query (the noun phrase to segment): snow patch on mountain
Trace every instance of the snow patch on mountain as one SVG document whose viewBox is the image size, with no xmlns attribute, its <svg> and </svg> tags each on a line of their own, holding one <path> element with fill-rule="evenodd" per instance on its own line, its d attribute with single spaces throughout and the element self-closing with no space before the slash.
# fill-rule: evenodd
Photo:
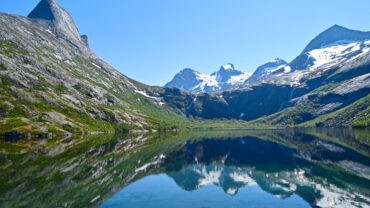
<svg viewBox="0 0 370 208">
<path fill-rule="evenodd" d="M 226 70 L 233 70 L 234 68 L 235 67 L 231 64 L 226 64 L 221 67 L 224 68 Z"/>
<path fill-rule="evenodd" d="M 287 66 L 288 63 L 285 61 L 281 59 L 277 58 L 274 59 L 258 67 L 252 75 L 246 80 L 246 84 L 253 84 L 264 80 L 264 78 L 271 74 L 277 73 L 280 69 L 284 68 L 284 72 L 287 70 L 283 67 Z"/>
<path fill-rule="evenodd" d="M 295 59 L 287 65 L 277 69 L 269 73 L 259 74 L 261 78 L 249 81 L 256 76 L 254 74 L 246 83 L 263 83 L 278 84 L 294 86 L 300 86 L 304 80 L 320 75 L 328 70 L 343 66 L 356 60 L 359 60 L 363 57 L 369 55 L 370 51 L 370 40 L 358 41 L 344 39 L 323 45 L 319 48 L 310 50 L 301 54 Z M 257 73 L 257 69 L 255 73 Z"/>
<path fill-rule="evenodd" d="M 163 106 L 165 104 L 162 100 L 162 98 L 158 97 L 151 96 L 146 93 L 145 91 L 135 90 L 134 91 L 134 92 L 144 96 L 145 97 L 149 98 L 154 100 L 156 104 L 160 105 L 158 106 Z"/>
<path fill-rule="evenodd" d="M 251 72 L 244 72 L 240 75 L 235 76 L 231 76 L 231 77 L 227 82 L 228 84 L 233 85 L 240 85 L 246 81 L 252 74 Z"/>
<path fill-rule="evenodd" d="M 195 86 L 195 88 L 199 86 L 201 86 L 203 90 L 204 88 L 204 86 L 214 87 L 218 87 L 218 83 L 215 76 L 212 76 L 200 73 L 196 73 L 197 80 L 203 81 L 199 84 L 200 85 Z"/>
<path fill-rule="evenodd" d="M 336 65 L 346 62 L 351 61 L 363 55 L 368 52 L 369 52 L 370 48 L 370 41 L 360 42 L 350 42 L 352 43 L 347 42 L 339 41 L 334 44 L 331 44 L 331 46 L 327 46 L 320 49 L 316 49 L 308 52 L 309 56 L 313 58 L 313 65 L 309 66 L 308 70 L 312 71 L 314 70 L 321 69 L 324 71 L 331 68 Z M 337 44 L 339 43 L 345 43 L 343 44 Z"/>
</svg>

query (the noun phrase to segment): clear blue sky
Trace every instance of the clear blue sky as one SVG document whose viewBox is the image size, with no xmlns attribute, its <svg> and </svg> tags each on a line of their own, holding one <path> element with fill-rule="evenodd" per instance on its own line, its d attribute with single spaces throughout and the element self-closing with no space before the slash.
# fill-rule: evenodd
<svg viewBox="0 0 370 208">
<path fill-rule="evenodd" d="M 318 34 L 334 24 L 338 24 L 353 29 L 370 31 L 370 0 L 299 0 L 295 1 L 289 0 L 157 0 L 73 0 L 58 0 L 59 4 L 67 10 L 73 17 L 81 33 L 89 36 L 90 45 L 94 52 L 123 73 L 139 81 L 153 85 L 162 85 L 171 80 L 174 75 L 183 68 L 189 67 L 205 73 L 210 73 L 219 69 L 222 64 L 230 62 L 234 64 L 237 69 L 244 71 L 254 71 L 256 67 L 276 57 L 290 61 L 302 51 L 306 44 Z M 38 2 L 38 0 L 1 0 L 0 11 L 14 14 L 27 15 Z"/>
</svg>

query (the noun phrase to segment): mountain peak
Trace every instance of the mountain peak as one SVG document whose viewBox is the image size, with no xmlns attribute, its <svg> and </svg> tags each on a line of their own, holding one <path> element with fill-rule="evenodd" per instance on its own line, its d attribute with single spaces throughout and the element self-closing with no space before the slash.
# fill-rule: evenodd
<svg viewBox="0 0 370 208">
<path fill-rule="evenodd" d="M 183 90 L 187 90 L 192 88 L 198 84 L 199 84 L 200 80 L 199 82 L 197 75 L 202 74 L 190 68 L 185 68 L 176 74 L 172 80 L 165 85 L 165 87 L 175 87 L 179 88 Z"/>
<path fill-rule="evenodd" d="M 42 19 L 52 21 L 56 19 L 55 10 L 57 10 L 59 6 L 58 5 L 55 0 L 41 0 L 38 4 L 31 12 L 28 16 L 30 18 L 38 19 Z"/>
<path fill-rule="evenodd" d="M 184 69 L 179 72 L 182 73 L 194 73 L 194 74 L 198 71 L 193 70 L 195 69 L 188 68 L 184 68 Z"/>
<path fill-rule="evenodd" d="M 348 29 L 340 25 L 336 24 L 335 24 L 328 29 L 328 30 L 337 29 L 341 29 L 348 30 Z"/>
<path fill-rule="evenodd" d="M 365 32 L 353 30 L 344 27 L 336 24 L 321 33 L 310 42 L 303 51 L 303 53 L 307 52 L 311 50 L 318 49 L 337 42 L 342 41 L 350 42 L 351 41 L 362 41 L 369 40 L 370 38 L 370 32 Z"/>
<path fill-rule="evenodd" d="M 265 64 L 270 63 L 281 63 L 286 64 L 288 63 L 284 60 L 280 58 L 275 58 L 270 61 Z"/>
<path fill-rule="evenodd" d="M 285 60 L 278 58 L 276 58 L 258 67 L 255 71 L 249 78 L 246 82 L 247 83 L 251 83 L 255 82 L 259 80 L 265 76 L 270 74 L 274 72 L 279 69 L 288 64 Z"/>
<path fill-rule="evenodd" d="M 59 6 L 56 0 L 41 0 L 37 5 L 30 13 L 28 16 L 30 18 L 44 20 L 49 21 L 53 31 L 57 36 L 76 43 L 80 43 L 83 42 L 81 38 L 80 34 L 71 17 L 63 8 Z"/>
<path fill-rule="evenodd" d="M 233 76 L 235 76 L 243 74 L 244 73 L 235 69 L 233 64 L 229 63 L 228 63 L 221 66 L 219 71 L 212 73 L 211 76 L 216 76 L 216 80 L 220 83 L 222 83 L 226 82 Z"/>
<path fill-rule="evenodd" d="M 212 92 L 228 90 L 241 86 L 250 75 L 250 73 L 246 72 L 242 72 L 235 69 L 233 64 L 228 63 L 221 66 L 219 70 L 215 72 L 210 75 L 201 73 L 190 68 L 186 68 L 177 73 L 172 80 L 165 85 L 165 87 L 175 87 L 193 93 Z"/>
</svg>

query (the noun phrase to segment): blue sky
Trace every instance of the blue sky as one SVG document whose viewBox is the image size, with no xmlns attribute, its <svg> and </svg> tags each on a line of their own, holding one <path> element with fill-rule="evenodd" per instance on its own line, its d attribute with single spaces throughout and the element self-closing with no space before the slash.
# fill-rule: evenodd
<svg viewBox="0 0 370 208">
<path fill-rule="evenodd" d="M 99 0 L 58 0 L 58 3 L 72 15 L 81 33 L 89 36 L 90 46 L 96 54 L 126 75 L 144 83 L 154 85 L 162 85 L 171 80 L 174 75 L 183 68 L 189 67 L 205 73 L 210 73 L 218 70 L 221 65 L 229 62 L 234 64 L 237 69 L 244 71 L 254 71 L 256 67 L 272 59 L 277 57 L 290 61 L 301 52 L 308 42 L 321 32 L 333 25 L 338 24 L 353 29 L 370 31 L 370 0 L 356 0 L 352 1 L 344 0 L 263 0 L 259 1 L 245 0 L 122 0 L 115 1 Z M 20 15 L 27 15 L 38 2 L 38 0 L 1 0 L 0 11 Z"/>
</svg>

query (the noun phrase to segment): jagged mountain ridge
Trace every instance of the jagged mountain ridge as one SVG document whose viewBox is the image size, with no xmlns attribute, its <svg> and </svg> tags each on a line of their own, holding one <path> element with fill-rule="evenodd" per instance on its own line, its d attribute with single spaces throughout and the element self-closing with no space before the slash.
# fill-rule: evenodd
<svg viewBox="0 0 370 208">
<path fill-rule="evenodd" d="M 192 93 L 200 93 L 219 92 L 223 91 L 236 89 L 244 86 L 262 82 L 265 77 L 288 64 L 287 62 L 279 58 L 276 58 L 258 67 L 257 68 L 254 73 L 246 72 L 242 72 L 235 69 L 233 64 L 226 64 L 221 66 L 220 70 L 215 72 L 210 75 L 207 75 L 189 68 L 184 69 L 175 75 L 173 79 L 163 87 L 174 87 Z"/>
<path fill-rule="evenodd" d="M 365 32 L 348 29 L 338 25 L 334 25 L 317 36 L 306 46 L 302 53 L 289 63 L 288 63 L 283 60 L 278 58 L 264 64 L 257 68 L 249 78 L 245 80 L 245 85 L 257 85 L 261 83 L 288 85 L 293 85 L 297 86 L 302 84 L 302 80 L 310 79 L 326 70 L 337 67 L 365 54 L 370 50 L 370 32 Z M 165 87 L 176 87 L 190 92 L 194 92 L 192 89 L 182 88 L 175 81 Z M 197 90 L 196 92 L 207 92 L 224 91 L 221 87 L 210 90 Z M 243 85 L 239 83 L 227 88 L 227 90 L 241 88 Z M 186 79 L 189 83 L 191 81 Z"/>
<path fill-rule="evenodd" d="M 247 72 L 242 72 L 235 69 L 233 64 L 228 63 L 221 66 L 219 70 L 209 75 L 204 74 L 189 68 L 184 69 L 175 75 L 175 76 L 170 82 L 165 85 L 165 87 L 174 87 L 193 93 L 197 93 L 212 92 L 229 90 L 242 85 L 248 78 L 251 74 Z"/>
</svg>

